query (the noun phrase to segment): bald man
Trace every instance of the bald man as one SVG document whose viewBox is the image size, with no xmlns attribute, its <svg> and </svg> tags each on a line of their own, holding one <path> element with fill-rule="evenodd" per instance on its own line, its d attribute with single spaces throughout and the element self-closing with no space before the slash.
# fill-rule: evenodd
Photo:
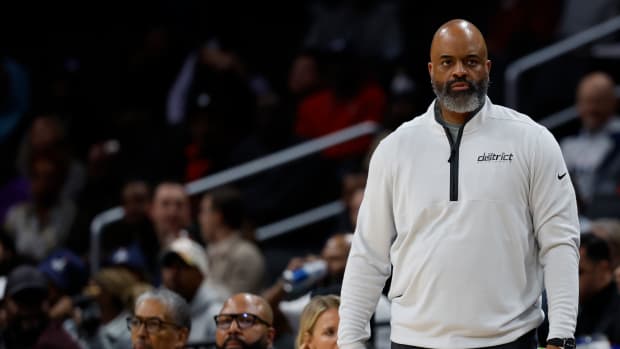
<svg viewBox="0 0 620 349">
<path fill-rule="evenodd" d="M 268 349 L 272 348 L 275 335 L 275 331 L 273 327 L 273 312 L 268 302 L 260 296 L 248 293 L 239 293 L 228 299 L 223 306 L 219 314 L 215 317 L 216 327 L 216 349 Z"/>
<path fill-rule="evenodd" d="M 487 94 L 491 64 L 483 36 L 473 24 L 463 20 L 452 20 L 442 25 L 433 36 L 428 69 L 436 98 L 425 113 L 405 123 L 382 141 L 373 154 L 368 178 L 342 286 L 338 345 L 342 349 L 361 349 L 368 338 L 368 324 L 387 278 L 393 275 L 388 297 L 392 300 L 391 323 L 392 348 L 537 348 L 535 330 L 543 320 L 540 300 L 544 285 L 548 294 L 550 327 L 547 348 L 572 347 L 578 300 L 579 228 L 575 194 L 559 146 L 550 132 L 525 115 L 492 103 Z"/>
<path fill-rule="evenodd" d="M 607 191 L 613 193 L 616 189 L 617 184 L 613 176 L 605 176 L 605 165 L 611 162 L 613 155 L 619 153 L 620 127 L 620 120 L 615 115 L 617 105 L 615 93 L 615 83 L 609 75 L 603 72 L 592 72 L 583 77 L 578 85 L 576 92 L 576 105 L 582 124 L 582 128 L 578 135 L 567 137 L 562 141 L 561 146 L 569 171 L 574 179 L 578 194 L 585 209 L 589 205 L 596 194 Z"/>
</svg>

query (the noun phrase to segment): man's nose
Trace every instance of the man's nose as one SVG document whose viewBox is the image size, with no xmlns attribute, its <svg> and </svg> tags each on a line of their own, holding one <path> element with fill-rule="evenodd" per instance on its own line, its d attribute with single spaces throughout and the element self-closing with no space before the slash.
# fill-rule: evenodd
<svg viewBox="0 0 620 349">
<path fill-rule="evenodd" d="M 140 323 L 136 330 L 136 334 L 140 337 L 142 338 L 147 337 L 148 333 L 146 328 L 146 324 L 144 323 Z"/>
<path fill-rule="evenodd" d="M 465 66 L 462 61 L 457 61 L 454 67 L 453 74 L 456 77 L 462 77 L 466 75 L 467 75 L 467 69 L 466 71 Z"/>
<path fill-rule="evenodd" d="M 237 320 L 233 320 L 228 330 L 229 333 L 239 333 L 241 332 L 241 328 L 238 325 L 238 324 Z"/>
</svg>

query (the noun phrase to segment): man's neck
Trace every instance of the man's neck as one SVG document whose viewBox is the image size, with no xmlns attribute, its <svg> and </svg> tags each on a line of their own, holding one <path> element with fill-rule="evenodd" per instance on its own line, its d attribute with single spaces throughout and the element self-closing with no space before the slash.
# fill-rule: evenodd
<svg viewBox="0 0 620 349">
<path fill-rule="evenodd" d="M 449 110 L 440 105 L 441 116 L 445 122 L 450 124 L 457 125 L 461 125 L 465 123 L 472 113 L 468 112 L 464 113 L 459 113 L 452 111 Z"/>
</svg>

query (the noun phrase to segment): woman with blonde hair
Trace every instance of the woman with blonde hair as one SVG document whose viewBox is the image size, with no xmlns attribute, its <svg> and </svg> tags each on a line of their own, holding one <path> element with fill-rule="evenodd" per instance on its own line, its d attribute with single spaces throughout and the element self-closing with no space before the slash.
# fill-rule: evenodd
<svg viewBox="0 0 620 349">
<path fill-rule="evenodd" d="M 311 299 L 310 303 L 305 306 L 300 319 L 299 331 L 296 340 L 295 349 L 333 349 L 337 348 L 337 334 L 339 321 L 338 308 L 340 304 L 340 298 L 335 295 L 326 295 L 322 296 L 316 296 Z"/>
</svg>

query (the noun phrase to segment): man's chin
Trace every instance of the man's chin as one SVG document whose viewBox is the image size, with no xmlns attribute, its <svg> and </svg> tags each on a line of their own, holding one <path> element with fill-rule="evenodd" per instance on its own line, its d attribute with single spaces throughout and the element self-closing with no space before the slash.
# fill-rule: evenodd
<svg viewBox="0 0 620 349">
<path fill-rule="evenodd" d="M 224 345 L 223 349 L 242 349 L 244 348 L 244 344 L 242 342 L 234 340 L 231 340 Z"/>
<path fill-rule="evenodd" d="M 135 349 L 152 349 L 152 346 L 149 344 L 142 341 L 137 341 L 139 342 L 134 343 L 132 348 Z"/>
</svg>

